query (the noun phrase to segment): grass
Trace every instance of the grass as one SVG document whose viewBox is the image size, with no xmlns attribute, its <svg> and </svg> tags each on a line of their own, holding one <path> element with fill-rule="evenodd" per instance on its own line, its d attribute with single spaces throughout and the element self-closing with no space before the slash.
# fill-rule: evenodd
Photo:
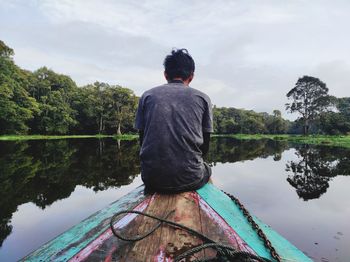
<svg viewBox="0 0 350 262">
<path fill-rule="evenodd" d="M 232 137 L 238 139 L 244 140 L 261 139 L 266 139 L 281 140 L 298 143 L 303 144 L 325 145 L 330 146 L 337 146 L 350 148 L 350 135 L 337 136 L 319 135 L 311 135 L 307 136 L 299 135 L 291 135 L 285 134 L 277 135 L 267 134 L 269 135 L 257 134 L 252 135 L 246 134 L 229 134 L 227 135 L 213 135 L 215 136 Z"/>
<path fill-rule="evenodd" d="M 122 135 L 114 135 L 113 138 L 119 140 L 117 139 L 122 140 L 131 140 L 138 139 L 139 137 L 138 135 L 132 134 L 124 134 Z"/>
<path fill-rule="evenodd" d="M 338 146 L 343 147 L 350 148 L 350 135 L 338 136 L 314 135 L 305 136 L 299 135 L 290 135 L 286 134 L 276 135 L 270 134 L 266 135 L 262 134 L 214 134 L 213 137 L 231 137 L 242 140 L 267 139 L 287 141 L 296 143 L 305 144 L 323 145 L 332 146 Z M 8 135 L 0 136 L 0 141 L 8 141 L 31 140 L 68 139 L 96 138 L 98 139 L 103 138 L 110 138 L 124 140 L 130 140 L 137 139 L 138 135 L 133 134 L 115 135 L 104 135 L 99 134 L 95 135 Z"/>
<path fill-rule="evenodd" d="M 98 134 L 94 135 L 8 135 L 0 136 L 0 141 L 9 141 L 30 140 L 42 140 L 63 139 L 72 139 L 93 138 L 98 138 L 96 139 L 105 138 L 113 138 L 123 140 L 129 140 L 134 139 L 138 136 L 129 134 L 125 135 L 118 135 L 120 136 L 114 135 L 105 135 Z"/>
</svg>

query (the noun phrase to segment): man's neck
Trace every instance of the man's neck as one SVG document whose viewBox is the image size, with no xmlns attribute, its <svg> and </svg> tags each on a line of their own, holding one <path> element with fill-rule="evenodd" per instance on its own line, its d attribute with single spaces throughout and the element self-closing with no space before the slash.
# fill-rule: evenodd
<svg viewBox="0 0 350 262">
<path fill-rule="evenodd" d="M 168 83 L 182 83 L 183 85 L 184 81 L 179 79 L 178 79 L 175 79 L 168 81 Z"/>
<path fill-rule="evenodd" d="M 185 81 L 181 78 L 175 78 L 167 82 L 170 83 L 182 83 L 186 86 L 189 86 L 189 81 L 186 81 L 185 79 Z"/>
</svg>

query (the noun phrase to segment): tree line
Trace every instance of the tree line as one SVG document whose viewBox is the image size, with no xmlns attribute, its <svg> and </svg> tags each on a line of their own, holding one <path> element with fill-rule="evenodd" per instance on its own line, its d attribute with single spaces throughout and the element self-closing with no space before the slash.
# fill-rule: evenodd
<svg viewBox="0 0 350 262">
<path fill-rule="evenodd" d="M 74 81 L 68 76 L 57 73 L 45 67 L 32 72 L 22 69 L 15 64 L 13 60 L 14 51 L 0 40 L 0 134 L 83 134 L 112 133 L 131 132 L 133 128 L 133 121 L 138 99 L 132 90 L 120 86 L 97 82 L 79 88 Z"/>
<path fill-rule="evenodd" d="M 116 134 L 137 132 L 133 128 L 135 114 L 139 98 L 134 93 L 131 89 L 120 86 L 97 82 L 80 87 L 68 76 L 57 73 L 45 67 L 40 68 L 32 72 L 21 68 L 13 62 L 14 50 L 0 40 L 0 134 L 41 134 L 45 135 L 58 134 Z M 328 89 L 324 83 L 316 78 L 305 76 L 300 78 L 295 86 L 286 96 L 292 101 L 286 105 L 286 111 L 299 113 L 300 117 L 295 121 L 290 121 L 283 118 L 280 110 L 274 110 L 272 114 L 264 112 L 260 113 L 250 110 L 214 106 L 213 112 L 215 132 L 223 134 L 235 133 L 250 134 L 295 134 L 299 133 L 346 134 L 350 132 L 350 98 L 336 98 L 328 95 Z"/>
<path fill-rule="evenodd" d="M 292 131 L 293 123 L 288 120 L 282 118 L 281 111 L 277 110 L 274 110 L 272 115 L 265 112 L 261 113 L 258 113 L 254 111 L 234 108 L 228 107 L 230 108 L 223 107 L 219 108 L 214 106 L 213 112 L 214 128 L 215 132 L 222 134 L 238 134 L 236 133 L 245 134 L 283 134 Z"/>
</svg>

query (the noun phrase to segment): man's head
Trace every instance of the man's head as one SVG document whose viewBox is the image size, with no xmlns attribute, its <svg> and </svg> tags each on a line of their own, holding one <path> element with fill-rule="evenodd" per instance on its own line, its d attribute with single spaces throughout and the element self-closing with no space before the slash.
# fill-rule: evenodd
<svg viewBox="0 0 350 262">
<path fill-rule="evenodd" d="M 192 81 L 195 69 L 195 64 L 193 59 L 188 52 L 187 49 L 174 49 L 176 50 L 172 50 L 171 54 L 167 56 L 166 57 L 163 64 L 165 69 L 164 74 L 165 78 L 169 81 L 175 80 L 180 80 L 184 81 L 185 84 L 189 84 Z"/>
</svg>

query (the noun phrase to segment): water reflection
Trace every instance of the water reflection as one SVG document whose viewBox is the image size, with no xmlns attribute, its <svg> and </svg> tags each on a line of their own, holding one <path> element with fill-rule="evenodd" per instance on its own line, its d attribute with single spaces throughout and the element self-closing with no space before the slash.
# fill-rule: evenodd
<svg viewBox="0 0 350 262">
<path fill-rule="evenodd" d="M 330 178 L 340 175 L 349 175 L 350 165 L 350 154 L 349 149 L 342 148 L 322 147 L 321 146 L 317 147 L 308 145 L 296 145 L 296 152 L 297 160 L 288 161 L 285 170 L 293 174 L 288 175 L 287 181 L 295 188 L 297 193 L 302 199 L 307 200 L 318 198 L 328 190 Z"/>
<path fill-rule="evenodd" d="M 104 190 L 110 187 L 117 187 L 131 183 L 135 177 L 139 173 L 138 146 L 135 141 L 125 141 L 121 143 L 111 140 L 99 140 L 89 139 L 87 140 L 60 140 L 17 142 L 1 142 L 0 153 L 0 246 L 12 230 L 10 222 L 12 215 L 20 204 L 31 202 L 43 209 L 57 200 L 69 197 L 77 185 L 82 185 L 95 191 Z"/>
<path fill-rule="evenodd" d="M 218 163 L 230 163 L 247 160 L 252 160 L 258 158 L 266 158 L 272 156 L 275 161 L 280 161 L 282 152 L 289 148 L 288 143 L 284 141 L 264 140 L 240 140 L 229 138 L 221 137 L 223 138 L 216 138 L 211 141 L 209 153 L 206 157 L 206 161 L 210 163 L 215 166 L 217 162 Z"/>
<path fill-rule="evenodd" d="M 0 247 L 6 238 L 12 232 L 11 219 L 13 214 L 21 204 L 31 202 L 43 209 L 59 199 L 68 198 L 78 185 L 91 188 L 95 191 L 101 191 L 110 188 L 130 184 L 139 173 L 138 141 L 117 141 L 110 139 L 85 139 L 81 140 L 58 140 L 18 142 L 0 142 Z M 326 192 L 332 177 L 349 174 L 350 166 L 350 150 L 341 148 L 302 146 L 295 146 L 296 159 L 287 159 L 286 166 L 288 183 L 295 188 L 298 195 L 304 200 L 317 198 Z M 283 152 L 290 149 L 290 145 L 283 141 L 261 140 L 237 140 L 230 138 L 214 138 L 212 142 L 206 159 L 213 167 L 219 163 L 230 163 L 270 157 L 275 161 L 280 161 Z"/>
</svg>

